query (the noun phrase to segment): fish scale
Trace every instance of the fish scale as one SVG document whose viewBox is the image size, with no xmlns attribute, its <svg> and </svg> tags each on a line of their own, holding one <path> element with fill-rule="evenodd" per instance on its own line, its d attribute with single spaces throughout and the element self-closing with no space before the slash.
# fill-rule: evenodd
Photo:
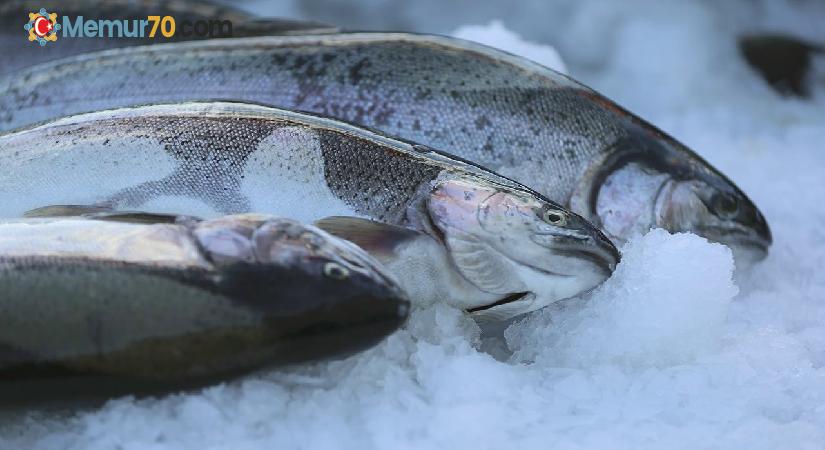
<svg viewBox="0 0 825 450">
<path fill-rule="evenodd" d="M 343 140 L 328 132 L 320 132 L 321 149 L 325 161 L 331 162 L 324 167 L 326 181 L 332 192 L 349 203 L 359 204 L 359 212 L 374 217 L 383 222 L 402 224 L 406 222 L 405 214 L 423 180 L 435 180 L 441 168 L 419 164 L 414 161 L 400 158 L 385 147 L 360 139 Z"/>
<path fill-rule="evenodd" d="M 220 212 L 227 214 L 249 211 L 252 204 L 241 191 L 241 177 L 247 158 L 274 129 L 274 124 L 249 119 L 255 123 L 237 126 L 241 119 L 227 118 L 150 118 L 120 121 L 102 121 L 101 126 L 116 126 L 138 135 L 151 130 L 153 135 L 169 154 L 173 156 L 179 165 L 172 174 L 162 179 L 150 181 L 126 188 L 110 196 L 103 204 L 127 207 L 138 207 L 154 197 L 165 195 L 189 196 L 202 199 Z"/>
</svg>

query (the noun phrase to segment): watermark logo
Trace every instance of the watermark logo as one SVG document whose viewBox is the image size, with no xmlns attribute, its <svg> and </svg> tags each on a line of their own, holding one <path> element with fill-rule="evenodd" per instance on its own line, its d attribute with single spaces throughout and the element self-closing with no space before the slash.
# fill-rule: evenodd
<svg viewBox="0 0 825 450">
<path fill-rule="evenodd" d="M 219 38 L 232 37 L 232 22 L 228 20 L 184 20 L 179 23 L 171 16 L 148 15 L 144 18 L 114 19 L 107 18 L 88 20 L 80 15 L 75 17 L 61 16 L 61 24 L 57 20 L 59 16 L 55 13 L 49 13 L 42 7 L 38 13 L 29 13 L 29 20 L 23 28 L 28 32 L 28 41 L 36 41 L 42 46 L 57 40 L 59 34 L 64 39 L 121 38 L 153 39 L 157 37 L 163 39 L 171 39 L 177 36 L 181 36 L 186 39 L 196 38 Z"/>
<path fill-rule="evenodd" d="M 28 41 L 38 41 L 40 46 L 45 46 L 47 42 L 52 42 L 56 41 L 58 36 L 57 32 L 61 30 L 62 25 L 57 22 L 58 13 L 49 13 L 42 7 L 39 12 L 33 13 L 29 13 L 29 21 L 24 25 L 24 29 L 28 32 Z"/>
</svg>

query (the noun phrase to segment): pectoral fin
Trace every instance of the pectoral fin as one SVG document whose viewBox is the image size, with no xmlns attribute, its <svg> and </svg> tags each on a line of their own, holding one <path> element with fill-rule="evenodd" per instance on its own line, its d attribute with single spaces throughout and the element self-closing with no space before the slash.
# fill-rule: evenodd
<svg viewBox="0 0 825 450">
<path fill-rule="evenodd" d="M 107 212 L 84 215 L 84 217 L 93 220 L 119 222 L 141 224 L 172 224 L 179 223 L 183 221 L 200 221 L 201 219 L 183 215 L 167 214 L 162 213 L 132 212 L 127 211 L 125 212 Z"/>
<path fill-rule="evenodd" d="M 189 216 L 163 213 L 154 213 L 139 211 L 115 211 L 112 207 L 89 205 L 51 205 L 27 211 L 24 215 L 25 218 L 81 217 L 86 219 L 141 224 L 153 224 L 176 223 L 183 221 L 200 221 L 200 219 Z"/>
<path fill-rule="evenodd" d="M 419 232 L 402 227 L 396 226 L 361 218 L 344 216 L 331 216 L 316 221 L 315 226 L 335 236 L 348 240 L 352 242 L 379 259 L 393 256 L 397 247 L 420 236 Z"/>
<path fill-rule="evenodd" d="M 23 216 L 26 218 L 41 218 L 64 217 L 69 217 L 82 216 L 87 214 L 91 214 L 109 212 L 114 211 L 111 207 L 91 205 L 50 205 L 26 211 Z"/>
</svg>

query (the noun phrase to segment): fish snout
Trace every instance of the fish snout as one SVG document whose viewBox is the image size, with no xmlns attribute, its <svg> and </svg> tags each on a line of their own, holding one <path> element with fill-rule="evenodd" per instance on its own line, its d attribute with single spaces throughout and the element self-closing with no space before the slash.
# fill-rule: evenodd
<svg viewBox="0 0 825 450">
<path fill-rule="evenodd" d="M 594 249 L 593 253 L 601 257 L 605 264 L 607 271 L 612 274 L 618 264 L 621 260 L 621 253 L 612 241 L 602 232 L 597 230 L 598 233 L 590 238 L 593 244 Z"/>
<path fill-rule="evenodd" d="M 608 238 L 603 235 L 594 235 L 581 239 L 558 239 L 553 246 L 553 251 L 558 254 L 584 262 L 588 265 L 596 267 L 606 278 L 610 276 L 615 269 L 621 258 L 619 251 Z M 576 275 L 576 273 L 571 273 L 571 275 Z"/>
<path fill-rule="evenodd" d="M 533 241 L 548 248 L 553 252 L 560 255 L 585 261 L 597 267 L 609 276 L 615 269 L 621 258 L 620 252 L 611 240 L 601 231 L 582 218 L 576 217 L 571 220 L 576 222 L 572 228 L 548 232 L 540 230 L 531 237 Z"/>
<path fill-rule="evenodd" d="M 758 246 L 762 248 L 766 256 L 769 248 L 773 242 L 772 232 L 771 231 L 767 221 L 762 213 L 754 206 L 755 212 L 755 218 L 753 228 L 755 240 Z"/>
</svg>

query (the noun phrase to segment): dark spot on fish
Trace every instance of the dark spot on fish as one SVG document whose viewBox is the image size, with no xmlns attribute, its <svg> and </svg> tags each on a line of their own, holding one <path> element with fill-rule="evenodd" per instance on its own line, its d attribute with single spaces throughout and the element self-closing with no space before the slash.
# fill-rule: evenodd
<svg viewBox="0 0 825 450">
<path fill-rule="evenodd" d="M 394 112 L 395 111 L 391 108 L 388 107 L 375 114 L 374 119 L 374 124 L 381 126 L 388 124 L 390 119 Z"/>
<path fill-rule="evenodd" d="M 363 58 L 357 63 L 350 68 L 349 75 L 350 81 L 352 85 L 356 85 L 360 83 L 362 79 L 362 75 L 361 72 L 364 68 L 369 66 L 371 64 L 367 58 Z"/>
<path fill-rule="evenodd" d="M 475 124 L 475 125 L 478 130 L 482 130 L 492 125 L 492 123 L 488 118 L 486 115 L 481 115 L 476 119 Z"/>
<path fill-rule="evenodd" d="M 416 94 L 414 98 L 415 100 L 419 101 L 428 99 L 432 97 L 432 93 L 431 89 L 427 88 L 425 89 L 418 89 Z"/>
<path fill-rule="evenodd" d="M 279 53 L 273 53 L 271 57 L 272 64 L 275 65 L 280 66 L 285 65 L 285 64 L 287 60 L 286 56 L 283 55 Z"/>
</svg>

